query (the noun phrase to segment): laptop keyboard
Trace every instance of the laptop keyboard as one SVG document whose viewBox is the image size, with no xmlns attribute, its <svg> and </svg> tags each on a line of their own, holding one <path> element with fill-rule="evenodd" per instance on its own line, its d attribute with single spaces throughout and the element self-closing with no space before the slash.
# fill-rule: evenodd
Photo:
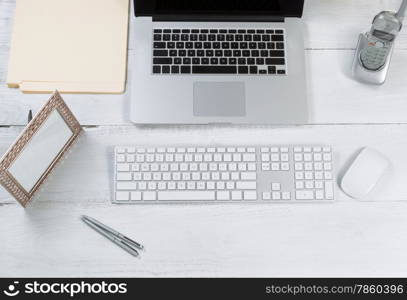
<svg viewBox="0 0 407 300">
<path fill-rule="evenodd" d="M 285 75 L 287 71 L 285 49 L 285 33 L 283 29 L 178 29 L 154 29 L 153 36 L 153 61 L 152 74 L 236 74 L 259 75 Z"/>
</svg>

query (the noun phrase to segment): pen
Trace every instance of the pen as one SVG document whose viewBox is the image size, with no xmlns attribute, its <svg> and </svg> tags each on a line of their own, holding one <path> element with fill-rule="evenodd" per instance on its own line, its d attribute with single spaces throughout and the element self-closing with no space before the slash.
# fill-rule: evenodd
<svg viewBox="0 0 407 300">
<path fill-rule="evenodd" d="M 117 237 L 123 240 L 129 244 L 139 249 L 140 250 L 144 250 L 144 246 L 135 241 L 120 233 L 108 226 L 101 223 L 95 219 L 88 216 L 82 216 L 82 218 L 87 220 L 93 223 L 97 226 Z"/>
<path fill-rule="evenodd" d="M 29 123 L 32 119 L 33 118 L 32 114 L 32 110 L 30 108 L 28 115 L 28 122 L 26 123 Z"/>
<path fill-rule="evenodd" d="M 82 216 L 82 221 L 99 233 L 132 255 L 138 257 L 139 255 L 138 251 L 134 248 L 127 242 L 116 235 L 113 235 L 111 232 L 107 231 L 92 221 L 93 219 L 86 216 Z M 98 223 L 100 224 L 104 226 L 106 226 L 99 222 Z"/>
</svg>

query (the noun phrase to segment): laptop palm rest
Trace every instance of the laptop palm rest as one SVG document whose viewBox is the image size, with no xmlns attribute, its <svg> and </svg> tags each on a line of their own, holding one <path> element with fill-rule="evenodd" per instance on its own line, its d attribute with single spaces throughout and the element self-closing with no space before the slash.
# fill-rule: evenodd
<svg viewBox="0 0 407 300">
<path fill-rule="evenodd" d="M 245 93 L 245 86 L 244 82 L 195 82 L 193 88 L 193 110 L 194 116 L 208 117 L 223 116 L 246 116 Z"/>
</svg>

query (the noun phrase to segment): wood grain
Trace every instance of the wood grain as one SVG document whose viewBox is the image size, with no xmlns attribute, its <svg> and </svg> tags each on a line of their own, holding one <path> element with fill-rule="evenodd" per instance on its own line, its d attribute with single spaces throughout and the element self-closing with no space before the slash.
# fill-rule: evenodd
<svg viewBox="0 0 407 300">
<path fill-rule="evenodd" d="M 399 1 L 370 1 L 368 6 L 365 1 L 339 1 L 307 0 L 304 14 L 306 55 L 309 102 L 313 113 L 310 120 L 311 124 L 374 123 L 407 123 L 407 96 L 407 87 L 405 73 L 407 69 L 407 35 L 405 30 L 398 40 L 398 47 L 394 55 L 388 82 L 384 86 L 376 87 L 368 86 L 355 82 L 350 75 L 350 69 L 353 56 L 353 49 L 356 45 L 358 34 L 369 26 L 372 18 L 381 9 L 397 7 Z M 23 94 L 17 89 L 10 89 L 6 87 L 5 82 L 7 70 L 9 45 L 11 36 L 12 14 L 14 7 L 14 1 L 2 0 L 0 9 L 0 35 L 0 116 L 0 125 L 21 125 L 25 124 L 29 108 L 37 111 L 48 98 L 43 95 Z M 129 90 L 123 95 L 64 95 L 65 100 L 78 118 L 82 125 L 122 125 L 129 124 L 128 109 L 131 97 L 136 97 L 136 93 Z M 131 81 L 132 59 L 133 52 L 130 48 L 128 77 Z"/>
<path fill-rule="evenodd" d="M 5 190 L 0 187 L 0 276 L 69 276 L 73 277 L 96 276 L 106 277 L 145 276 L 183 277 L 244 276 L 262 277 L 323 276 L 407 276 L 407 239 L 405 233 L 407 222 L 407 161 L 406 157 L 407 141 L 407 30 L 403 31 L 398 39 L 388 82 L 382 87 L 363 86 L 350 78 L 350 66 L 358 33 L 367 30 L 374 15 L 384 9 L 397 9 L 400 0 L 307 0 L 304 14 L 308 93 L 312 113 L 311 125 L 284 127 L 256 126 L 131 126 L 128 114 L 131 90 L 122 95 L 64 95 L 65 100 L 83 125 L 92 125 L 63 163 L 54 173 L 32 205 L 25 210 L 18 206 Z M 375 147 L 391 159 L 392 165 L 385 179 L 368 198 L 357 201 L 349 198 L 337 188 L 337 203 L 324 205 L 194 205 L 120 206 L 111 204 L 113 167 L 112 162 L 113 146 L 121 144 L 249 144 L 324 143 L 334 146 L 335 173 L 339 179 L 359 149 L 365 146 Z M 30 108 L 36 112 L 50 96 L 21 94 L 17 89 L 8 89 L 5 85 L 15 0 L 0 0 L 0 155 L 4 153 L 21 131 Z M 78 218 L 83 214 L 90 215 L 145 244 L 147 249 L 141 260 L 135 259 L 84 225 Z M 130 45 L 128 73 L 131 80 L 133 52 Z"/>
</svg>

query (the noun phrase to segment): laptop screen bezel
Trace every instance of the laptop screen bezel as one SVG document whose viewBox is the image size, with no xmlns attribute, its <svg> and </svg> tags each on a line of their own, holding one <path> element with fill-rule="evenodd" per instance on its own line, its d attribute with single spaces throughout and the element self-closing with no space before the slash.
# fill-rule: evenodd
<svg viewBox="0 0 407 300">
<path fill-rule="evenodd" d="M 250 11 L 201 11 L 185 10 L 181 11 L 171 10 L 163 11 L 165 10 L 157 10 L 155 5 L 157 0 L 134 0 L 134 6 L 135 16 L 146 16 L 169 15 L 177 15 L 200 16 L 204 15 L 237 16 L 267 16 L 290 17 L 302 17 L 304 4 L 304 0 L 274 0 L 279 1 L 279 5 L 283 8 L 278 12 Z"/>
</svg>

